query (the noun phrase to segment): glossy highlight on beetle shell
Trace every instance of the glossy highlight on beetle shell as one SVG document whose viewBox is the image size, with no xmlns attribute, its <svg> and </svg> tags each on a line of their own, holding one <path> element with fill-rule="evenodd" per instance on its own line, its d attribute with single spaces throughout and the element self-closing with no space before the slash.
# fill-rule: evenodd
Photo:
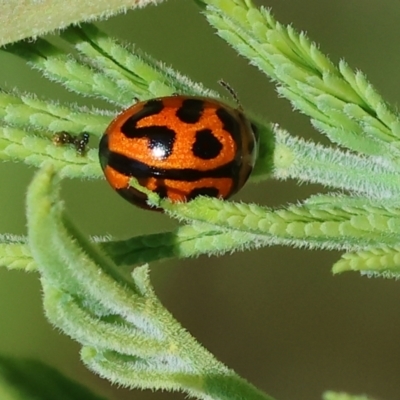
<svg viewBox="0 0 400 400">
<path fill-rule="evenodd" d="M 112 187 L 124 198 L 134 204 L 147 209 L 146 195 L 129 186 L 130 177 L 135 177 L 141 185 L 174 202 L 188 201 L 200 195 L 204 195 L 226 199 L 238 191 L 247 180 L 255 163 L 257 152 L 257 144 L 255 129 L 240 111 L 213 99 L 189 96 L 170 96 L 139 102 L 124 111 L 115 118 L 108 127 L 100 142 L 99 149 L 100 162 L 106 178 Z"/>
</svg>

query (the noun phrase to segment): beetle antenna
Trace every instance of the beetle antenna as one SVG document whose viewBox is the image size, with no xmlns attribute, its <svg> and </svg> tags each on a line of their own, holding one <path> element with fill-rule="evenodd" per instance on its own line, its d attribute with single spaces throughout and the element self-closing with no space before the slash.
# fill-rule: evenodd
<svg viewBox="0 0 400 400">
<path fill-rule="evenodd" d="M 228 91 L 231 96 L 236 103 L 238 107 L 241 111 L 242 108 L 242 106 L 241 104 L 238 96 L 234 89 L 226 82 L 224 80 L 220 79 L 218 82 L 224 89 Z"/>
</svg>

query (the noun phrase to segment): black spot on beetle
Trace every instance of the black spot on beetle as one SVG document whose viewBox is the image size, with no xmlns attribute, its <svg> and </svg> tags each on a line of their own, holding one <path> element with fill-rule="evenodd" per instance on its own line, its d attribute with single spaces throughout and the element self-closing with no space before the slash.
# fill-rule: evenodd
<svg viewBox="0 0 400 400">
<path fill-rule="evenodd" d="M 125 136 L 129 138 L 133 138 L 137 137 L 136 129 L 137 122 L 146 117 L 159 114 L 164 108 L 162 100 L 158 99 L 154 99 L 146 102 L 141 110 L 137 112 L 133 115 L 128 118 L 121 127 L 121 131 Z"/>
<path fill-rule="evenodd" d="M 199 99 L 186 99 L 182 102 L 182 106 L 176 111 L 176 115 L 180 121 L 188 124 L 192 124 L 197 123 L 200 119 L 202 115 L 204 107 L 204 101 Z"/>
<path fill-rule="evenodd" d="M 140 137 L 147 137 L 149 140 L 149 144 L 148 146 L 151 152 L 153 157 L 157 159 L 166 159 L 172 154 L 175 141 L 176 133 L 172 130 L 166 127 L 162 126 L 155 126 L 151 127 L 146 127 L 137 129 L 138 133 L 144 135 Z"/>
<path fill-rule="evenodd" d="M 187 201 L 194 199 L 196 197 L 201 195 L 213 197 L 218 197 L 219 193 L 219 191 L 217 188 L 213 187 L 202 187 L 204 188 L 199 188 L 193 189 L 187 197 L 186 196 Z"/>
<path fill-rule="evenodd" d="M 154 191 L 159 197 L 163 199 L 168 197 L 168 194 L 167 187 L 166 187 L 163 185 L 159 184 L 155 190 Z"/>
<path fill-rule="evenodd" d="M 172 154 L 175 141 L 176 135 L 175 131 L 165 126 L 159 126 L 155 125 L 151 126 L 137 128 L 131 126 L 128 130 L 124 132 L 125 136 L 131 139 L 135 139 L 144 138 L 148 139 L 148 147 L 150 151 L 154 158 L 159 159 L 166 159 Z M 125 123 L 121 129 L 125 127 Z"/>
<path fill-rule="evenodd" d="M 237 143 L 239 148 L 240 148 L 241 140 L 240 131 L 241 129 L 240 124 L 237 119 L 233 116 L 224 108 L 221 108 L 217 109 L 216 114 L 222 123 L 223 125 L 223 129 L 229 133 L 230 133 L 233 138 L 233 140 Z"/>
<path fill-rule="evenodd" d="M 204 129 L 196 132 L 195 137 L 195 141 L 192 147 L 192 151 L 195 156 L 201 159 L 208 160 L 215 158 L 219 155 L 223 147 L 222 143 L 213 135 L 211 129 Z"/>
</svg>

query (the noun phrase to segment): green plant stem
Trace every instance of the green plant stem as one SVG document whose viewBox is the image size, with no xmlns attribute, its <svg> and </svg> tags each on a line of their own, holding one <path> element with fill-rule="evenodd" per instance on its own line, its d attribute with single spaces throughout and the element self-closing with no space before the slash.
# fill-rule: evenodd
<svg viewBox="0 0 400 400">
<path fill-rule="evenodd" d="M 285 131 L 277 127 L 275 128 L 276 140 L 274 159 L 274 176 L 279 179 L 295 178 L 305 182 L 318 183 L 336 189 L 342 189 L 366 195 L 371 198 L 380 199 L 400 199 L 400 175 L 398 171 L 383 161 L 376 159 L 358 155 L 319 145 L 291 136 Z"/>
</svg>

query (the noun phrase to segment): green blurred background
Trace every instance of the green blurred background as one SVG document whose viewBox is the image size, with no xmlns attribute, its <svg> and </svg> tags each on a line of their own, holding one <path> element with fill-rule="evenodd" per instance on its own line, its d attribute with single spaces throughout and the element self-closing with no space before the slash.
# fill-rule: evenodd
<svg viewBox="0 0 400 400">
<path fill-rule="evenodd" d="M 369 279 L 350 273 L 333 277 L 329 269 L 340 253 L 312 251 L 276 247 L 218 257 L 167 262 L 151 265 L 152 281 L 163 303 L 190 332 L 222 361 L 260 388 L 279 400 L 319 399 L 322 392 L 327 389 L 369 394 L 384 399 L 400 399 L 400 324 L 397 303 L 400 299 L 399 282 L 380 279 Z M 110 34 L 134 44 L 178 70 L 214 89 L 220 90 L 217 82 L 221 77 L 236 89 L 245 108 L 281 125 L 297 136 L 311 137 L 315 134 L 306 118 L 292 111 L 287 101 L 278 97 L 268 79 L 242 59 L 214 34 L 193 2 L 186 0 L 170 0 L 157 7 L 147 7 L 98 24 Z M 355 69 L 361 69 L 390 102 L 397 103 L 399 88 L 400 53 L 397 40 L 400 36 L 400 3 L 392 0 L 262 0 L 257 3 L 271 7 L 277 19 L 307 32 L 335 62 L 344 57 Z M 112 399 L 155 399 L 184 398 L 179 394 L 155 393 L 119 389 L 92 375 L 79 362 L 79 346 L 50 326 L 43 316 L 38 275 L 0 269 L 0 354 L 37 357 Z M 136 209 L 118 197 L 105 182 L 86 182 L 64 181 L 63 193 L 70 215 L 87 234 L 98 235 L 108 233 L 120 238 L 167 229 L 175 225 L 166 216 Z M 0 164 L 0 232 L 25 234 L 24 195 L 34 170 L 20 165 Z M 0 86 L 28 91 L 63 101 L 82 101 L 74 95 L 42 79 L 14 57 L 0 53 Z M 322 188 L 315 185 L 298 185 L 294 182 L 269 182 L 250 184 L 238 194 L 237 199 L 272 206 L 303 199 Z"/>
</svg>

